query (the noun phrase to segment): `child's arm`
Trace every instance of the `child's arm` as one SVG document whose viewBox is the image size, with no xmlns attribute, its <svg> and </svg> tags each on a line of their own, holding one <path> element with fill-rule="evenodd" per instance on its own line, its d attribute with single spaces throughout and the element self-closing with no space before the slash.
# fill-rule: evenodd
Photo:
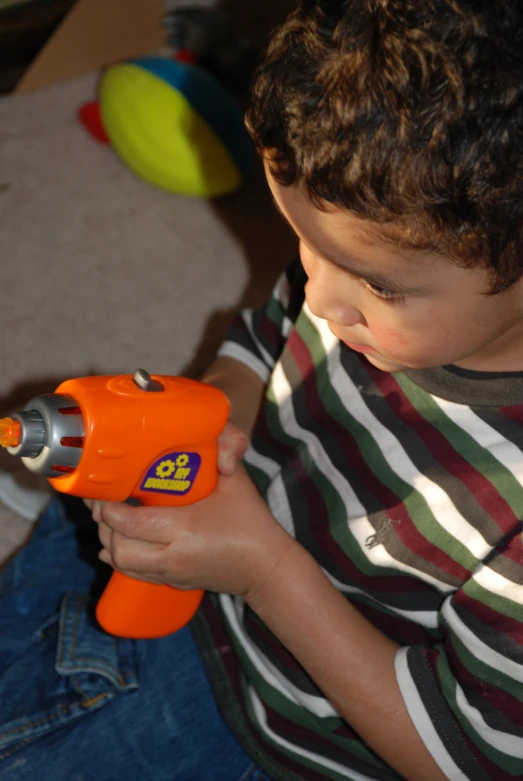
<svg viewBox="0 0 523 781">
<path fill-rule="evenodd" d="M 409 781 L 444 781 L 445 777 L 422 742 L 407 712 L 397 682 L 394 666 L 395 656 L 399 646 L 373 627 L 332 585 L 317 564 L 301 546 L 289 546 L 289 554 L 260 591 L 248 598 L 252 608 L 306 669 L 337 710 L 358 734 L 387 762 Z M 217 358 L 201 379 L 223 390 L 231 402 L 231 420 L 250 436 L 259 409 L 265 385 L 258 375 L 239 361 L 226 356 Z"/>
<path fill-rule="evenodd" d="M 332 585 L 317 563 L 304 548 L 297 544 L 289 547 L 285 558 L 260 590 L 245 598 L 250 606 L 302 665 L 337 711 L 380 757 L 408 781 L 444 781 L 449 778 L 439 768 L 423 743 L 407 711 L 395 674 L 395 656 L 400 646 L 381 633 Z"/>
<path fill-rule="evenodd" d="M 228 398 L 231 405 L 229 421 L 225 427 L 219 439 L 218 464 L 219 472 L 223 475 L 231 475 L 247 450 L 250 438 L 259 409 L 265 386 L 263 380 L 246 365 L 231 357 L 223 356 L 216 359 L 202 377 L 202 381 L 212 385 L 223 391 Z"/>
<path fill-rule="evenodd" d="M 94 508 L 93 517 L 100 525 L 99 534 L 104 550 L 99 556 L 102 560 L 134 577 L 184 588 L 201 588 L 212 591 L 242 595 L 260 617 L 303 666 L 336 709 L 382 759 L 409 781 L 442 781 L 446 778 L 423 743 L 407 712 L 394 672 L 395 655 L 399 647 L 374 627 L 339 593 L 307 551 L 279 525 L 243 468 L 239 468 L 232 476 L 221 478 L 215 491 L 205 499 L 190 506 L 162 508 L 104 504 Z"/>
<path fill-rule="evenodd" d="M 202 381 L 221 389 L 229 399 L 231 406 L 230 419 L 250 437 L 258 413 L 265 388 L 265 384 L 260 377 L 245 364 L 231 357 L 223 356 L 216 359 L 203 375 Z"/>
</svg>

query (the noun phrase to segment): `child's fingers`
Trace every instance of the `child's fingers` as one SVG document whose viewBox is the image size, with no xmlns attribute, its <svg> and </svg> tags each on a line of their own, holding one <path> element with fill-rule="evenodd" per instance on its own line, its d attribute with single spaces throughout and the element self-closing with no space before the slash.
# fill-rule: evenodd
<svg viewBox="0 0 523 781">
<path fill-rule="evenodd" d="M 104 549 L 99 553 L 99 559 L 110 566 L 114 569 L 134 579 L 142 580 L 151 583 L 161 585 L 165 584 L 165 580 L 162 576 L 151 573 L 142 572 L 131 570 L 121 570 L 116 565 L 108 551 Z"/>
<path fill-rule="evenodd" d="M 93 510 L 93 517 L 98 523 L 102 523 L 112 530 L 129 539 L 160 544 L 169 544 L 173 536 L 173 528 L 176 515 L 182 512 L 184 508 L 148 507 L 141 506 L 136 507 L 125 504 L 104 502 Z"/>
<path fill-rule="evenodd" d="M 99 537 L 104 549 L 99 555 L 100 559 L 119 570 L 127 572 L 138 572 L 158 575 L 162 572 L 161 557 L 165 546 L 141 540 L 131 539 L 115 531 L 102 522 L 99 526 Z"/>
<path fill-rule="evenodd" d="M 226 425 L 219 439 L 218 464 L 218 469 L 221 474 L 225 476 L 229 476 L 233 474 L 238 464 L 241 460 L 247 449 L 249 444 L 249 438 L 245 432 L 229 421 Z"/>
<path fill-rule="evenodd" d="M 102 504 L 99 500 L 94 500 L 92 503 L 91 508 L 93 520 L 98 523 L 102 520 L 101 512 Z"/>
</svg>

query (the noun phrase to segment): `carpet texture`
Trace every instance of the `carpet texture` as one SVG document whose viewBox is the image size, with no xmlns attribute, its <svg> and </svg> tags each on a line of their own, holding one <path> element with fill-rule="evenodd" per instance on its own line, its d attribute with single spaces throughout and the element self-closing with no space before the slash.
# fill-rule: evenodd
<svg viewBox="0 0 523 781">
<path fill-rule="evenodd" d="M 0 278 L 2 350 L 0 381 L 0 415 L 20 406 L 37 393 L 52 391 L 65 378 L 89 374 L 132 372 L 139 366 L 156 373 L 197 375 L 209 363 L 224 334 L 232 312 L 240 305 L 256 306 L 265 300 L 277 275 L 296 250 L 296 241 L 274 209 L 260 168 L 241 192 L 212 202 L 179 197 L 156 189 L 139 179 L 123 166 L 111 149 L 95 144 L 77 123 L 75 115 L 78 105 L 96 95 L 96 74 L 35 93 L 0 99 L 0 251 L 2 270 Z M 25 540 L 32 526 L 0 504 L 0 561 L 6 560 Z"/>
</svg>

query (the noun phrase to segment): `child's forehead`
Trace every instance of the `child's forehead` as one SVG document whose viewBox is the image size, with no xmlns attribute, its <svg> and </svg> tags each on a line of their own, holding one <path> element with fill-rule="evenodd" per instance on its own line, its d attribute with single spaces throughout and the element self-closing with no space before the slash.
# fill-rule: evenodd
<svg viewBox="0 0 523 781">
<path fill-rule="evenodd" d="M 438 248 L 434 241 L 434 233 L 420 218 L 371 220 L 360 216 L 349 210 L 320 200 L 314 202 L 302 185 L 284 186 L 279 184 L 267 171 L 267 178 L 277 208 L 295 231 L 297 235 L 310 251 L 358 274 L 362 271 L 373 271 L 384 276 L 396 275 L 412 282 L 414 287 L 422 286 L 434 277 L 437 268 L 445 272 L 447 265 L 455 266 Z"/>
<path fill-rule="evenodd" d="M 421 218 L 388 219 L 383 221 L 364 219 L 350 211 L 327 203 L 316 204 L 301 187 L 279 185 L 269 174 L 268 179 L 276 206 L 295 231 L 305 250 L 377 286 L 401 291 L 407 294 L 420 295 L 439 291 L 440 296 L 452 290 L 465 288 L 480 292 L 490 288 L 486 269 L 460 264 L 436 242 L 438 232 Z"/>
<path fill-rule="evenodd" d="M 289 192 L 290 198 L 283 198 L 279 205 L 285 216 L 290 217 L 306 232 L 310 231 L 327 243 L 339 248 L 340 253 L 351 247 L 371 256 L 375 254 L 391 256 L 398 262 L 412 264 L 429 254 L 445 259 L 436 238 L 436 230 L 420 217 L 398 217 L 382 212 L 379 219 L 363 218 L 356 213 L 329 203 L 316 203 L 302 193 L 295 197 Z M 289 212 L 287 216 L 284 210 L 286 206 Z"/>
<path fill-rule="evenodd" d="M 446 259 L 434 253 L 429 263 L 426 250 L 418 250 L 396 238 L 396 234 L 388 235 L 380 231 L 380 225 L 356 218 L 351 213 L 339 212 L 332 220 L 319 218 L 318 224 L 310 223 L 310 236 L 313 244 L 311 248 L 336 265 L 373 282 L 373 277 L 386 286 L 402 282 L 406 292 L 419 293 L 437 277 L 439 271 L 447 265 Z"/>
<path fill-rule="evenodd" d="M 415 259 L 422 255 L 430 254 L 445 257 L 442 247 L 441 235 L 434 226 L 429 223 L 428 219 L 419 216 L 405 217 L 392 217 L 388 215 L 381 221 L 359 220 L 358 231 L 362 239 L 372 245 L 401 253 L 403 257 Z"/>
</svg>

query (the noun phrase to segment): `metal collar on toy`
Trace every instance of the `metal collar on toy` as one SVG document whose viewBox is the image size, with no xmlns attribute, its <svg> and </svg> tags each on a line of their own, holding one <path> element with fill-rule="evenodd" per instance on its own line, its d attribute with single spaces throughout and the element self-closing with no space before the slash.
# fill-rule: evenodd
<svg viewBox="0 0 523 781">
<path fill-rule="evenodd" d="M 58 394 L 50 394 L 36 397 L 27 403 L 23 411 L 14 414 L 13 419 L 20 421 L 20 443 L 15 447 L 9 447 L 8 451 L 13 455 L 21 456 L 26 467 L 31 471 L 49 477 L 55 477 L 72 472 L 78 465 L 82 452 L 84 437 L 84 426 L 80 409 L 72 397 Z"/>
</svg>

